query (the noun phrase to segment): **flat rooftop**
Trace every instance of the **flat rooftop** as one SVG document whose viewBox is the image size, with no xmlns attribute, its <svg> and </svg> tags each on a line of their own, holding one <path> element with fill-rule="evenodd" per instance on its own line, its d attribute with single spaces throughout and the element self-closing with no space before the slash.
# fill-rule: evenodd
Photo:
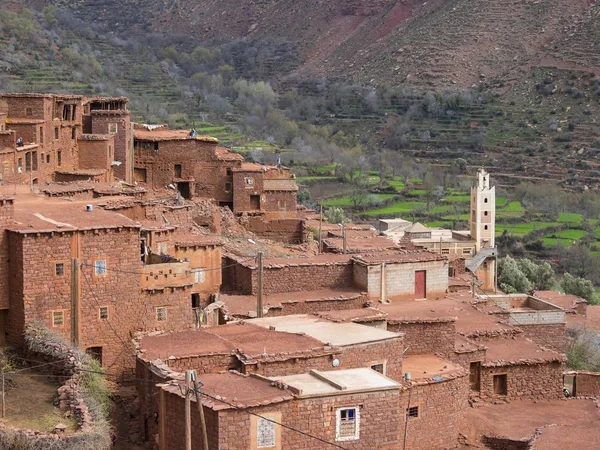
<svg viewBox="0 0 600 450">
<path fill-rule="evenodd" d="M 191 130 L 180 130 L 158 129 L 153 130 L 141 129 L 134 129 L 134 138 L 138 140 L 151 141 L 164 141 L 187 140 L 193 141 L 194 140 L 212 143 L 218 143 L 218 139 L 213 137 L 200 135 L 190 136 L 189 134 Z"/>
<path fill-rule="evenodd" d="M 496 317 L 477 310 L 471 303 L 472 297 L 467 293 L 455 293 L 446 298 L 438 300 L 394 300 L 389 304 L 381 304 L 377 307 L 388 314 L 388 322 L 399 322 L 406 321 L 410 322 L 431 321 L 438 319 L 456 318 L 456 331 L 464 335 L 495 334 L 515 334 L 516 330 Z"/>
<path fill-rule="evenodd" d="M 395 333 L 380 329 L 354 323 L 337 323 L 326 320 L 313 315 L 289 315 L 291 316 L 273 317 L 269 317 L 257 319 L 252 319 L 245 322 L 266 328 L 273 327 L 278 331 L 283 331 L 291 333 L 303 333 L 323 343 L 338 347 L 341 347 L 376 342 L 400 338 L 403 334 Z"/>
<path fill-rule="evenodd" d="M 506 404 L 496 405 L 488 405 L 476 408 L 467 408 L 463 429 L 457 430 L 467 437 L 469 442 L 481 442 L 481 436 L 505 437 L 514 440 L 527 440 L 533 437 L 535 444 L 533 448 L 547 450 L 579 450 L 600 448 L 600 409 L 593 400 L 570 399 L 570 400 L 536 401 L 512 401 Z"/>
<path fill-rule="evenodd" d="M 564 294 L 560 292 L 556 291 L 536 291 L 533 296 L 565 309 L 574 309 L 578 304 L 583 303 L 587 303 L 586 300 L 578 296 L 571 294 Z"/>
<path fill-rule="evenodd" d="M 14 222 L 5 227 L 10 230 L 21 233 L 67 231 L 93 229 L 120 228 L 139 228 L 139 224 L 118 213 L 104 210 L 95 206 L 91 212 L 86 211 L 86 205 L 92 203 L 88 201 L 68 201 L 57 198 L 49 198 L 31 194 L 17 197 L 14 206 Z"/>
<path fill-rule="evenodd" d="M 263 307 L 268 308 L 276 308 L 284 306 L 285 304 L 306 303 L 312 303 L 328 301 L 341 301 L 355 299 L 364 293 L 359 289 L 349 289 L 331 289 L 311 291 L 304 291 L 285 293 L 279 293 L 266 296 L 263 296 Z M 253 316 L 249 313 L 255 313 L 257 309 L 257 301 L 255 295 L 233 295 L 221 294 L 219 299 L 226 305 L 230 314 L 241 316 Z"/>
<path fill-rule="evenodd" d="M 600 305 L 588 305 L 585 316 L 577 314 L 567 314 L 567 327 L 587 327 L 600 332 Z"/>
<path fill-rule="evenodd" d="M 433 379 L 436 377 L 440 377 L 463 374 L 465 370 L 459 365 L 443 359 L 436 355 L 432 354 L 418 354 L 416 355 L 409 355 L 404 357 L 402 363 L 402 369 L 404 373 L 410 373 L 411 379 L 417 381 L 427 379 Z"/>
<path fill-rule="evenodd" d="M 170 357 L 181 358 L 217 354 L 228 354 L 238 350 L 246 356 L 258 358 L 268 355 L 298 353 L 323 350 L 323 343 L 313 337 L 280 330 L 276 331 L 249 323 L 232 323 L 209 328 L 188 330 L 143 337 L 139 343 L 139 349 L 146 360 L 165 359 Z"/>
<path fill-rule="evenodd" d="M 545 348 L 522 336 L 513 336 L 511 337 L 499 337 L 479 340 L 477 343 L 487 347 L 486 358 L 484 365 L 488 366 L 513 364 L 518 364 L 534 362 L 542 362 L 565 361 L 565 356 L 552 350 Z"/>
<path fill-rule="evenodd" d="M 319 312 L 315 315 L 324 319 L 334 322 L 366 322 L 386 320 L 387 314 L 379 309 L 372 307 L 343 310 L 335 310 Z"/>
<path fill-rule="evenodd" d="M 314 370 L 309 373 L 279 377 L 272 377 L 271 380 L 275 381 L 279 381 L 290 387 L 300 397 L 304 397 L 328 395 L 387 390 L 400 388 L 400 384 L 369 368 L 358 368 L 332 371 L 318 371 Z"/>
<path fill-rule="evenodd" d="M 220 373 L 216 374 L 201 374 L 198 378 L 202 385 L 201 391 L 206 394 L 202 396 L 202 404 L 216 411 L 227 409 L 242 409 L 279 403 L 294 399 L 293 395 L 287 390 L 278 388 L 267 380 L 235 373 Z M 181 389 L 185 385 L 180 380 L 161 386 L 166 391 L 184 398 Z M 192 401 L 196 401 L 195 396 L 191 396 Z"/>
</svg>

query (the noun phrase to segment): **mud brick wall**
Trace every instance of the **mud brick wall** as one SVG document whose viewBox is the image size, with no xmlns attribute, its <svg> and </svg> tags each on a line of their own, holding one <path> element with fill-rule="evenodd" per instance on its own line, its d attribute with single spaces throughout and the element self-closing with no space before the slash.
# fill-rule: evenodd
<svg viewBox="0 0 600 450">
<path fill-rule="evenodd" d="M 112 150 L 114 153 L 114 138 L 106 140 L 84 140 L 80 139 L 78 142 L 79 148 L 79 169 L 101 169 L 110 170 L 111 168 L 112 159 L 110 155 Z"/>
<path fill-rule="evenodd" d="M 64 173 L 55 173 L 54 177 L 54 181 L 59 182 L 70 182 L 85 181 L 90 180 L 96 182 L 102 182 L 106 181 L 107 176 L 105 173 L 98 175 L 91 176 L 91 175 L 70 174 Z"/>
<path fill-rule="evenodd" d="M 265 191 L 261 197 L 261 210 L 266 212 L 266 217 L 271 218 L 278 217 L 283 218 L 287 217 L 292 218 L 296 216 L 297 191 Z"/>
<path fill-rule="evenodd" d="M 401 392 L 400 403 L 400 415 L 403 419 L 399 426 L 400 436 L 404 437 L 405 427 L 405 414 L 407 407 L 419 406 L 419 417 L 408 420 L 408 429 L 406 435 L 406 448 L 413 450 L 424 450 L 454 448 L 458 438 L 458 432 L 465 420 L 465 416 L 468 405 L 469 387 L 468 376 L 464 375 L 456 378 L 441 382 L 414 386 L 410 389 Z"/>
<path fill-rule="evenodd" d="M 405 344 L 402 337 L 378 342 L 353 346 L 344 348 L 343 354 L 338 358 L 341 362 L 340 366 L 346 366 L 342 368 L 352 368 L 369 367 L 375 364 L 379 364 L 384 363 L 385 371 L 385 375 L 398 382 L 402 381 L 403 374 L 402 367 L 402 360 Z"/>
<path fill-rule="evenodd" d="M 14 216 L 14 199 L 0 196 L 0 309 L 9 309 L 9 253 L 8 234 L 3 228 L 7 221 L 11 220 Z"/>
<path fill-rule="evenodd" d="M 319 370 L 323 371 L 364 367 L 363 365 L 357 365 L 358 361 L 349 361 L 343 362 L 342 355 L 336 353 L 333 357 L 331 353 L 326 355 L 317 354 L 316 355 L 299 358 L 282 359 L 285 357 L 274 357 L 269 360 L 262 360 L 258 363 L 252 363 L 246 364 L 241 368 L 244 374 L 256 373 L 268 377 L 274 377 L 298 374 L 310 372 L 310 370 Z M 333 367 L 332 362 L 335 357 L 339 358 L 342 363 L 338 368 Z M 267 353 L 269 349 L 268 343 L 266 343 Z"/>
<path fill-rule="evenodd" d="M 114 167 L 114 172 L 116 177 L 127 182 L 132 182 L 129 172 L 133 166 L 133 158 L 131 148 L 131 131 L 130 112 L 126 111 L 91 111 L 91 125 L 93 134 L 109 134 L 109 124 L 113 123 L 117 125 L 117 132 L 114 136 L 114 160 L 122 162 L 122 165 Z"/>
<path fill-rule="evenodd" d="M 455 331 L 455 320 L 450 321 L 428 322 L 388 323 L 387 330 L 389 331 L 405 333 L 404 341 L 407 355 L 437 353 L 441 355 L 445 358 L 450 358 L 454 353 Z"/>
<path fill-rule="evenodd" d="M 576 382 L 575 395 L 578 396 L 593 397 L 600 398 L 600 373 L 584 372 L 575 372 L 576 376 Z"/>
<path fill-rule="evenodd" d="M 260 208 L 262 208 L 264 199 L 263 194 L 264 185 L 263 174 L 264 173 L 256 171 L 233 171 L 233 196 L 234 208 L 233 210 L 236 214 L 249 211 L 255 211 L 256 207 L 251 204 L 251 196 L 256 195 L 260 195 Z M 252 180 L 252 184 L 248 184 L 248 180 Z"/>
<path fill-rule="evenodd" d="M 539 345 L 563 353 L 565 352 L 566 340 L 566 323 L 560 323 L 559 324 L 555 324 L 517 325 L 523 332 L 524 335 Z"/>
<path fill-rule="evenodd" d="M 451 355 L 449 357 L 450 360 L 455 363 L 461 365 L 464 369 L 469 370 L 471 362 L 481 362 L 485 361 L 486 353 L 486 349 L 477 350 L 468 352 L 455 352 Z"/>
<path fill-rule="evenodd" d="M 243 266 L 230 258 L 227 257 L 223 258 L 222 281 L 222 292 L 238 293 L 239 294 L 248 295 L 252 294 L 252 283 L 254 270 L 248 267 Z"/>
<path fill-rule="evenodd" d="M 199 283 L 195 283 L 192 289 L 192 293 L 218 293 L 221 285 L 221 270 L 217 270 L 221 265 L 221 247 L 217 245 L 195 246 L 187 245 L 183 246 L 179 245 L 174 245 L 174 256 L 181 260 L 188 259 L 191 269 L 204 269 L 203 279 L 201 276 Z"/>
<path fill-rule="evenodd" d="M 13 149 L 16 148 L 16 141 L 17 137 L 15 132 L 12 130 L 8 130 L 10 131 L 0 131 L 0 150 L 4 149 L 6 147 Z"/>
<path fill-rule="evenodd" d="M 463 275 L 466 273 L 465 259 L 463 258 L 455 258 L 448 261 L 449 267 L 450 268 L 454 269 L 454 276 L 458 276 Z"/>
<path fill-rule="evenodd" d="M 165 354 L 163 359 L 169 367 L 174 371 L 181 372 L 185 372 L 185 370 L 196 370 L 199 374 L 210 373 L 216 373 L 234 368 L 238 368 L 240 365 L 236 357 L 229 353 L 225 354 L 216 354 L 210 355 L 192 356 L 185 358 L 167 359 L 169 355 Z"/>
<path fill-rule="evenodd" d="M 264 317 L 271 317 L 300 314 L 313 314 L 322 311 L 337 311 L 363 308 L 365 304 L 370 300 L 366 293 L 362 293 L 354 296 L 337 299 L 322 299 L 307 301 L 291 301 L 283 302 L 280 307 L 270 307 Z"/>
<path fill-rule="evenodd" d="M 491 400 L 498 398 L 510 400 L 525 399 L 531 399 L 535 400 L 546 399 L 552 400 L 564 398 L 562 391 L 563 385 L 562 375 L 564 368 L 564 364 L 557 362 L 548 362 L 546 363 L 530 364 L 508 365 L 496 367 L 491 367 L 483 365 L 481 371 L 481 390 L 480 394 L 482 399 Z M 505 396 L 494 394 L 493 383 L 493 376 L 507 374 L 507 395 Z"/>
<path fill-rule="evenodd" d="M 265 295 L 269 295 L 278 293 L 340 288 L 354 287 L 352 263 L 346 262 L 344 263 L 332 263 L 308 265 L 284 266 L 280 268 L 265 268 L 263 275 L 263 291 Z M 257 292 L 257 270 L 252 270 L 252 291 L 247 294 L 255 295 Z"/>
<path fill-rule="evenodd" d="M 303 243 L 304 239 L 304 231 L 303 220 L 299 219 L 279 219 L 267 221 L 260 217 L 256 217 L 249 220 L 247 226 L 248 230 L 260 236 L 280 242 L 291 244 L 296 244 Z"/>
</svg>

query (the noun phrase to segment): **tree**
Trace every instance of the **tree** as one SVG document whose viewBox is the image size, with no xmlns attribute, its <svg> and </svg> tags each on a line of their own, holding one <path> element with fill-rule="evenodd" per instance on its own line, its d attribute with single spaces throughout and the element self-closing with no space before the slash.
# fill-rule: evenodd
<svg viewBox="0 0 600 450">
<path fill-rule="evenodd" d="M 503 291 L 507 293 L 529 293 L 532 289 L 532 285 L 526 276 L 522 271 L 517 261 L 509 256 L 506 257 L 499 260 L 498 265 L 498 284 Z"/>
<path fill-rule="evenodd" d="M 551 290 L 556 288 L 557 284 L 554 271 L 548 262 L 542 262 L 538 264 L 529 259 L 525 258 L 524 259 L 516 260 L 519 268 L 531 283 L 534 290 Z"/>
<path fill-rule="evenodd" d="M 332 207 L 325 210 L 324 215 L 328 222 L 332 224 L 340 224 L 349 221 L 345 216 L 343 209 L 338 207 Z"/>
<path fill-rule="evenodd" d="M 573 277 L 570 273 L 565 273 L 561 280 L 560 285 L 566 294 L 571 294 L 576 295 L 587 300 L 591 303 L 597 303 L 594 286 L 591 281 L 585 279 L 580 277 Z"/>
</svg>

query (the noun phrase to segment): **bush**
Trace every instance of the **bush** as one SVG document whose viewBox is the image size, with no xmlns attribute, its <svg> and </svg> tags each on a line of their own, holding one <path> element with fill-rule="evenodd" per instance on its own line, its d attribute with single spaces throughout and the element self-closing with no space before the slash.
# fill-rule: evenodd
<svg viewBox="0 0 600 450">
<path fill-rule="evenodd" d="M 345 216 L 344 210 L 339 207 L 332 207 L 325 210 L 324 214 L 328 222 L 332 224 L 338 224 L 348 222 L 348 220 Z"/>
<path fill-rule="evenodd" d="M 567 368 L 574 370 L 600 371 L 600 356 L 599 337 L 597 332 L 588 330 L 583 328 L 567 329 L 568 337 L 566 346 Z"/>
</svg>

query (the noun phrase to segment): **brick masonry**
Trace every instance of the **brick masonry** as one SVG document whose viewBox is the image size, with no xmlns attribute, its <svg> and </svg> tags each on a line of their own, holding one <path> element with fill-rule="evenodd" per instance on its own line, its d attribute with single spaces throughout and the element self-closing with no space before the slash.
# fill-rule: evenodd
<svg viewBox="0 0 600 450">
<path fill-rule="evenodd" d="M 451 359 L 454 354 L 455 328 L 455 320 L 446 320 L 448 321 L 414 322 L 406 322 L 388 321 L 387 331 L 400 332 L 405 333 L 406 355 L 423 354 L 439 354 L 445 358 Z"/>
<path fill-rule="evenodd" d="M 529 338 L 537 344 L 550 349 L 563 353 L 565 352 L 566 340 L 566 323 L 559 323 L 557 324 L 546 324 L 524 325 L 518 325 L 518 328 L 522 330 L 524 335 Z"/>
</svg>

